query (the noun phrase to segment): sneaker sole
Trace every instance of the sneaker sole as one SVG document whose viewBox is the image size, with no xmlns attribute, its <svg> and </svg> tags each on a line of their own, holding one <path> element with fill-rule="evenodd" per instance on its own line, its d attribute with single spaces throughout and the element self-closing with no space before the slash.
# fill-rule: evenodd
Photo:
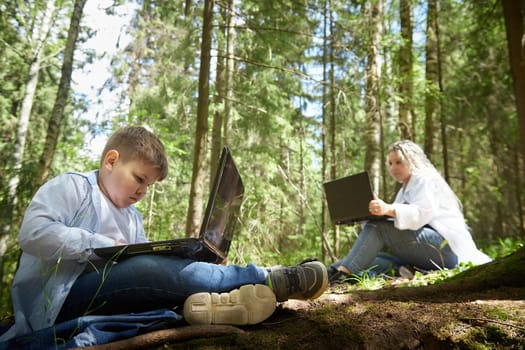
<svg viewBox="0 0 525 350">
<path fill-rule="evenodd" d="M 276 298 L 274 293 L 268 286 L 262 285 L 244 285 L 237 289 L 233 290 L 227 293 L 196 293 L 187 298 L 184 304 L 184 317 L 189 324 L 196 325 L 222 324 L 235 325 L 257 324 L 263 321 L 273 314 L 276 307 Z"/>
</svg>

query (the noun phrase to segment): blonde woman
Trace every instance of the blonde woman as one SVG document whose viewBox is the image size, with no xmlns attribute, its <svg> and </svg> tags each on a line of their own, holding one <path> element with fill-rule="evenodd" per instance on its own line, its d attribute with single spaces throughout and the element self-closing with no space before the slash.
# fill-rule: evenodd
<svg viewBox="0 0 525 350">
<path fill-rule="evenodd" d="M 328 269 L 331 283 L 351 274 L 360 274 L 366 271 L 372 274 L 382 274 L 399 273 L 400 268 L 409 266 L 421 270 L 434 270 L 440 268 L 453 268 L 462 262 L 470 262 L 480 264 L 491 261 L 489 257 L 477 249 L 464 219 L 460 202 L 452 190 L 426 156 L 421 147 L 411 141 L 403 140 L 393 144 L 388 148 L 387 165 L 391 176 L 402 185 L 393 203 L 389 204 L 377 197 L 369 202 L 369 212 L 376 217 L 387 216 L 384 220 L 371 220 L 366 223 L 349 253 L 343 259 L 332 264 Z"/>
</svg>

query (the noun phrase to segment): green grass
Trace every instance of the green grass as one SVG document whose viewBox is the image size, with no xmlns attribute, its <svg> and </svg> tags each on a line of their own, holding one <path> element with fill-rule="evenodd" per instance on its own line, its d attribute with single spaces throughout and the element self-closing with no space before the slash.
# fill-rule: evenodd
<svg viewBox="0 0 525 350">
<path fill-rule="evenodd" d="M 423 273 L 415 270 L 413 279 L 408 280 L 396 279 L 396 285 L 404 287 L 408 287 L 425 286 L 440 283 L 474 266 L 473 265 L 462 263 L 453 269 L 440 269 L 427 273 Z M 350 283 L 349 290 L 377 290 L 393 282 L 393 278 L 377 276 L 369 276 L 366 272 L 362 275 L 353 274 L 346 279 L 346 282 Z M 498 239 L 498 242 L 490 246 L 483 250 L 485 253 L 495 259 L 506 256 L 521 248 L 524 244 L 516 239 L 510 238 Z"/>
</svg>

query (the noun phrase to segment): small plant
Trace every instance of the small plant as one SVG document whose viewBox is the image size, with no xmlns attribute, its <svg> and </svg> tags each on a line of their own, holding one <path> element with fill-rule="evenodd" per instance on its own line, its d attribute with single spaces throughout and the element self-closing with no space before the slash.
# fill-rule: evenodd
<svg viewBox="0 0 525 350">
<path fill-rule="evenodd" d="M 387 283 L 385 279 L 381 276 L 374 274 L 372 274 L 369 272 L 377 266 L 373 266 L 360 274 L 350 274 L 347 278 L 343 279 L 343 282 L 347 282 L 351 284 L 356 285 L 359 289 L 370 290 L 374 290 L 381 289 Z"/>
<path fill-rule="evenodd" d="M 499 238 L 497 244 L 493 244 L 484 249 L 485 253 L 493 258 L 497 258 L 506 256 L 516 251 L 524 246 L 523 242 L 515 238 L 509 237 L 504 238 Z"/>
<path fill-rule="evenodd" d="M 439 268 L 433 271 L 415 271 L 413 279 L 403 283 L 400 283 L 400 285 L 405 286 L 409 286 L 413 287 L 418 286 L 425 286 L 440 283 L 448 279 L 453 276 L 473 267 L 473 264 L 469 263 L 461 263 L 453 269 Z"/>
</svg>

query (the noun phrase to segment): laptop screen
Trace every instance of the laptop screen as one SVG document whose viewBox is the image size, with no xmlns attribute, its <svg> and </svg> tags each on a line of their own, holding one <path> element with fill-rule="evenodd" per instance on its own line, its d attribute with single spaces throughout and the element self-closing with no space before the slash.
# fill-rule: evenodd
<svg viewBox="0 0 525 350">
<path fill-rule="evenodd" d="M 175 254 L 187 258 L 216 263 L 224 261 L 228 254 L 239 212 L 244 192 L 244 187 L 239 173 L 233 161 L 229 148 L 224 146 L 221 156 L 201 226 L 199 238 L 180 238 L 169 240 L 131 244 L 124 246 L 110 246 L 95 249 L 95 253 L 101 257 L 106 257 L 115 260 L 139 254 Z"/>
<path fill-rule="evenodd" d="M 329 211 L 332 222 L 337 225 L 344 224 L 349 224 L 365 220 L 370 219 L 371 215 L 368 209 L 369 203 L 373 195 L 370 183 L 368 172 L 362 172 L 360 173 L 348 176 L 324 183 L 324 187 Z"/>
<path fill-rule="evenodd" d="M 218 249 L 222 252 L 227 252 L 231 242 L 235 226 L 242 201 L 244 192 L 244 187 L 239 173 L 235 165 L 228 147 L 226 145 L 223 150 L 208 203 L 206 208 L 205 219 L 201 228 L 201 237 L 213 244 Z"/>
</svg>

